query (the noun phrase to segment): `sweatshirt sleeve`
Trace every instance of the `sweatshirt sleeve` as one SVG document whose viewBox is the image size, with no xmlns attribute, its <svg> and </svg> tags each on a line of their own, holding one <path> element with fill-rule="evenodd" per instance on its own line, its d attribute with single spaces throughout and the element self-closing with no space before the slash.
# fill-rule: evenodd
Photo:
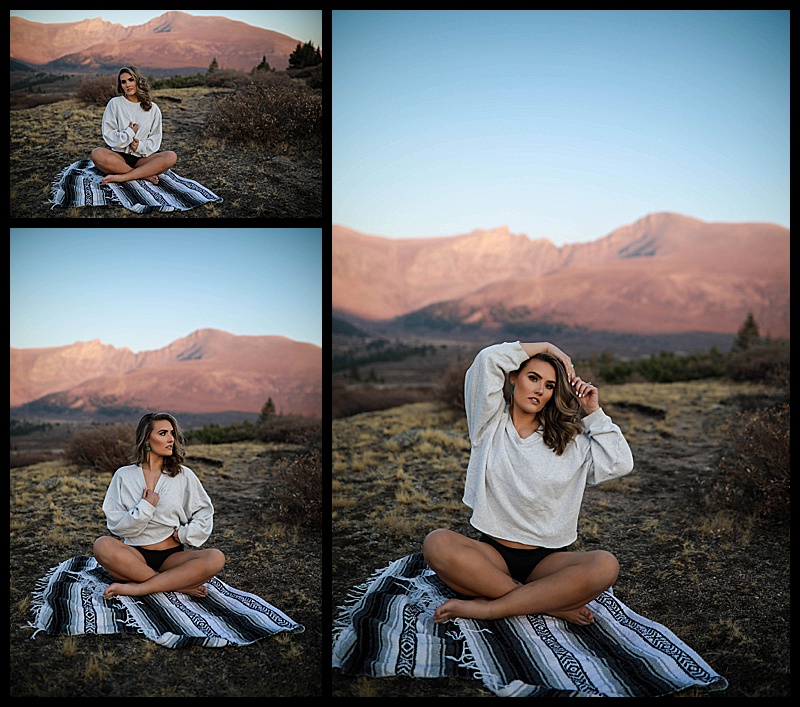
<svg viewBox="0 0 800 707">
<path fill-rule="evenodd" d="M 128 126 L 123 126 L 120 121 L 120 115 L 115 108 L 112 100 L 106 106 L 103 117 L 102 126 L 102 131 L 103 139 L 110 148 L 119 151 L 130 145 L 135 136 L 133 129 Z"/>
<path fill-rule="evenodd" d="M 596 485 L 626 475 L 633 470 L 634 462 L 631 450 L 620 429 L 601 408 L 583 418 L 584 432 L 589 438 L 589 468 L 587 478 L 587 485 Z"/>
<path fill-rule="evenodd" d="M 517 370 L 529 357 L 519 342 L 498 344 L 485 348 L 476 356 L 465 377 L 465 393 L 464 398 L 470 438 L 474 445 L 493 418 L 505 411 L 505 400 L 503 390 L 507 374 Z"/>
<path fill-rule="evenodd" d="M 148 135 L 139 136 L 139 143 L 135 153 L 138 155 L 149 156 L 157 152 L 161 146 L 162 138 L 162 117 L 161 112 L 157 105 L 152 104 L 151 108 L 152 118 L 152 124 Z"/>
<path fill-rule="evenodd" d="M 123 478 L 119 473 L 115 473 L 107 491 L 102 507 L 107 519 L 107 526 L 110 532 L 122 538 L 134 538 L 144 531 L 155 511 L 155 507 L 142 497 L 137 500 L 131 489 L 125 486 Z"/>
<path fill-rule="evenodd" d="M 197 476 L 185 466 L 182 473 L 186 474 L 187 480 L 185 495 L 185 510 L 188 522 L 178 527 L 178 537 L 180 542 L 191 547 L 200 547 L 210 536 L 213 529 L 213 518 L 214 510 L 210 499 Z"/>
</svg>

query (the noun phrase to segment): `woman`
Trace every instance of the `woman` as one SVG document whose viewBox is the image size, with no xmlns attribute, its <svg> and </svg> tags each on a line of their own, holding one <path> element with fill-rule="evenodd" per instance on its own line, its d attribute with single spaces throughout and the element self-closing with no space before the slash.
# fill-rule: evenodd
<svg viewBox="0 0 800 707">
<path fill-rule="evenodd" d="M 569 551 L 567 547 L 577 539 L 577 523 L 585 485 L 599 483 L 628 474 L 634 466 L 631 451 L 620 430 L 600 408 L 597 387 L 575 376 L 570 357 L 550 343 L 515 343 L 492 345 L 478 354 L 465 377 L 465 404 L 472 448 L 463 500 L 473 511 L 470 523 L 482 534 L 479 541 L 445 529 L 436 529 L 425 538 L 422 551 L 429 566 L 451 589 L 473 599 L 452 598 L 436 609 L 434 619 L 440 623 L 456 618 L 493 619 L 516 615 L 544 613 L 584 626 L 595 619 L 587 604 L 613 585 L 620 567 L 614 555 L 602 550 L 583 552 Z M 509 404 L 505 405 L 504 386 L 508 374 L 511 392 Z"/>
<path fill-rule="evenodd" d="M 159 183 L 157 175 L 169 170 L 176 163 L 177 155 L 172 151 L 157 152 L 162 142 L 162 118 L 160 110 L 150 99 L 148 81 L 135 65 L 118 70 L 117 90 L 121 95 L 111 99 L 105 108 L 102 124 L 102 136 L 111 149 L 99 147 L 92 151 L 91 158 L 95 165 L 107 175 L 102 179 L 103 183 L 128 181 L 134 179 L 145 179 L 155 184 Z"/>
<path fill-rule="evenodd" d="M 118 582 L 113 583 L 104 591 L 104 599 L 120 595 L 142 595 L 167 591 L 175 591 L 202 597 L 208 593 L 203 584 L 222 570 L 226 558 L 218 549 L 184 550 L 184 545 L 198 549 L 210 536 L 213 526 L 213 506 L 199 479 L 188 467 L 182 465 L 184 458 L 184 438 L 175 418 L 167 413 L 147 413 L 138 423 L 132 464 L 118 469 L 111 480 L 103 505 L 109 530 L 123 540 L 109 536 L 99 537 L 94 544 L 94 557 Z"/>
</svg>

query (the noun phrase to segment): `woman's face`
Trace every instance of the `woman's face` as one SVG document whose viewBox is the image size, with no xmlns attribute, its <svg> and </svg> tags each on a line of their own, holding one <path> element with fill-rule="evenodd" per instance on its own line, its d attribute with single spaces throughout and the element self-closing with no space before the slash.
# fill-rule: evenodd
<svg viewBox="0 0 800 707">
<path fill-rule="evenodd" d="M 556 371 L 553 365 L 544 360 L 532 359 L 516 377 L 512 374 L 510 381 L 514 386 L 513 403 L 525 413 L 538 413 L 543 409 L 554 393 L 556 386 Z"/>
<path fill-rule="evenodd" d="M 122 72 L 119 79 L 125 96 L 127 97 L 136 95 L 136 79 L 128 72 Z"/>
<path fill-rule="evenodd" d="M 153 424 L 148 440 L 152 452 L 163 457 L 171 456 L 173 452 L 174 442 L 174 433 L 172 424 L 167 420 L 156 420 Z"/>
</svg>

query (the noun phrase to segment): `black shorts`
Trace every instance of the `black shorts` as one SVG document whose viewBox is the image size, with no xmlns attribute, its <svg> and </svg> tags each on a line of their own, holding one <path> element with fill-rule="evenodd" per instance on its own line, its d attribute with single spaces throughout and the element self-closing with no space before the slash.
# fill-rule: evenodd
<svg viewBox="0 0 800 707">
<path fill-rule="evenodd" d="M 566 551 L 566 548 L 547 548 L 525 549 L 508 547 L 498 542 L 493 538 L 483 533 L 478 540 L 484 542 L 495 548 L 503 557 L 512 578 L 521 583 L 525 583 L 530 574 L 540 561 L 554 552 Z"/>
<path fill-rule="evenodd" d="M 131 154 L 119 152 L 115 152 L 124 159 L 128 166 L 132 168 L 136 167 L 137 162 L 141 159 L 141 156 L 138 156 Z"/>
<path fill-rule="evenodd" d="M 167 557 L 175 553 L 184 550 L 183 545 L 179 545 L 179 546 L 162 550 L 152 550 L 136 546 L 132 546 L 142 554 L 147 565 L 156 571 L 158 571 Z"/>
</svg>

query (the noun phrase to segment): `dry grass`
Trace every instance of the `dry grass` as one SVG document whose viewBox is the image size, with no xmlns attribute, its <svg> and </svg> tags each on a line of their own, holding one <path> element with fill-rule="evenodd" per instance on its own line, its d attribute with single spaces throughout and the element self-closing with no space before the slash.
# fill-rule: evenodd
<svg viewBox="0 0 800 707">
<path fill-rule="evenodd" d="M 269 149 L 240 144 L 212 134 L 209 129 L 216 103 L 230 97 L 232 90 L 227 88 L 193 87 L 189 88 L 154 90 L 151 95 L 163 113 L 164 135 L 161 150 L 175 150 L 179 159 L 173 170 L 179 175 L 197 181 L 224 198 L 223 203 L 209 204 L 184 212 L 136 214 L 120 206 L 76 209 L 51 208 L 49 201 L 53 182 L 61 170 L 76 160 L 89 158 L 92 149 L 103 145 L 100 129 L 104 107 L 72 98 L 62 101 L 10 112 L 10 163 L 11 217 L 32 218 L 215 218 L 320 219 L 322 215 L 323 173 L 321 149 L 293 149 L 291 144 Z"/>
<path fill-rule="evenodd" d="M 319 696 L 326 694 L 320 673 L 322 647 L 329 645 L 322 635 L 322 528 L 289 523 L 274 510 L 274 499 L 284 491 L 281 469 L 291 457 L 306 451 L 297 445 L 246 442 L 220 445 L 190 445 L 185 463 L 197 473 L 215 505 L 215 528 L 207 546 L 220 548 L 228 558 L 221 579 L 239 589 L 257 594 L 305 626 L 305 633 L 265 639 L 249 646 L 215 649 L 193 648 L 178 650 L 166 649 L 142 637 L 126 635 L 62 637 L 40 633 L 31 641 L 31 590 L 48 569 L 73 555 L 90 555 L 93 539 L 107 532 L 101 506 L 112 472 L 99 472 L 58 460 L 12 470 L 10 482 L 10 575 L 11 696 L 73 697 L 224 696 L 240 697 Z"/>
<path fill-rule="evenodd" d="M 726 507 L 714 493 L 714 484 L 724 472 L 719 463 L 726 448 L 726 425 L 744 400 L 762 399 L 772 393 L 753 385 L 714 380 L 664 384 L 636 383 L 601 388 L 602 405 L 624 431 L 633 449 L 636 467 L 631 476 L 588 490 L 579 522 L 578 549 L 606 548 L 619 558 L 622 569 L 614 592 L 634 610 L 664 624 L 708 660 L 731 684 L 721 697 L 780 697 L 789 695 L 789 524 L 775 524 L 754 512 L 746 513 Z M 470 534 L 468 509 L 460 502 L 469 452 L 464 414 L 429 401 L 332 421 L 332 603 L 342 605 L 348 590 L 393 560 L 420 549 L 425 533 L 441 526 Z M 479 681 L 352 677 L 333 672 L 334 697 L 381 696 L 489 696 Z M 679 696 L 711 696 L 706 692 L 691 688 Z"/>
</svg>

